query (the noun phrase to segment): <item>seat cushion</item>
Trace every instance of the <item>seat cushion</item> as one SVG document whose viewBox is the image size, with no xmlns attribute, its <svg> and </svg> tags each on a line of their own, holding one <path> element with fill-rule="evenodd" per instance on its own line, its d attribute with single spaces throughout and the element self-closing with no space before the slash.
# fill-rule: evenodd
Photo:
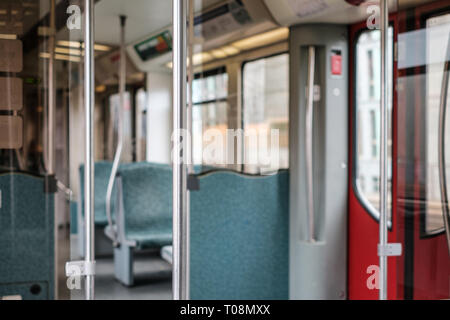
<svg viewBox="0 0 450 320">
<path fill-rule="evenodd" d="M 146 249 L 158 247 L 163 247 L 172 244 L 172 230 L 142 230 L 140 231 L 134 231 L 127 234 L 127 240 L 131 240 L 136 242 L 136 247 L 139 249 Z"/>
</svg>

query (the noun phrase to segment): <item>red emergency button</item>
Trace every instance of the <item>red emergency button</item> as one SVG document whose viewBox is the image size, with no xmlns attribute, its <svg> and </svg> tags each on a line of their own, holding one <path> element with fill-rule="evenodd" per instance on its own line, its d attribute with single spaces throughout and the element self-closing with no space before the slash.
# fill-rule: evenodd
<svg viewBox="0 0 450 320">
<path fill-rule="evenodd" d="M 336 50 L 332 52 L 331 61 L 331 71 L 332 75 L 336 75 L 338 76 L 342 75 L 342 56 L 340 51 Z"/>
</svg>

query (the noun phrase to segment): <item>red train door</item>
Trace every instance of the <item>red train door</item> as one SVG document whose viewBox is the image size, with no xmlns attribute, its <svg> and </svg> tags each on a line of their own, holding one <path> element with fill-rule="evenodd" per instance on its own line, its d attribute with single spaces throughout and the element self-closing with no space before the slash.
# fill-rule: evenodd
<svg viewBox="0 0 450 320">
<path fill-rule="evenodd" d="M 350 131 L 349 236 L 349 263 L 348 286 L 350 299 L 378 299 L 379 295 L 377 278 L 379 259 L 377 253 L 377 248 L 379 240 L 379 210 L 380 132 L 380 64 L 381 60 L 380 49 L 380 31 L 368 29 L 366 21 L 350 27 L 350 117 L 351 126 Z M 396 87 L 394 79 L 396 72 L 396 64 L 394 60 L 394 43 L 397 37 L 396 14 L 390 16 L 388 70 L 390 74 L 390 113 L 393 119 L 390 129 L 390 144 L 392 148 L 390 154 L 390 173 L 391 199 L 396 197 L 396 163 L 391 160 L 396 157 L 395 148 L 396 128 L 395 124 L 396 112 Z M 390 256 L 388 271 L 389 280 L 388 289 L 388 299 L 396 298 L 396 283 L 397 275 L 396 258 Z M 396 206 L 390 205 L 390 227 L 388 237 L 389 242 L 398 242 Z"/>
<path fill-rule="evenodd" d="M 449 58 L 447 52 L 450 30 L 450 5 L 448 1 L 438 1 L 431 4 L 402 11 L 391 17 L 392 58 L 390 62 L 392 72 L 391 99 L 392 115 L 391 134 L 391 210 L 389 242 L 403 243 L 402 256 L 389 258 L 388 281 L 388 299 L 445 299 L 450 297 L 450 257 L 449 244 L 445 232 L 448 228 L 448 188 L 445 196 L 442 188 L 446 180 L 450 180 L 450 141 L 442 137 L 450 137 L 450 112 L 442 112 L 444 104 L 440 103 L 443 91 L 444 68 Z M 377 131 L 379 127 L 379 38 L 378 31 L 367 30 L 365 22 L 351 27 L 350 83 L 352 83 L 350 113 L 352 126 L 351 130 L 349 212 L 349 299 L 377 299 L 377 265 L 378 223 L 377 216 L 379 165 L 379 135 Z"/>
</svg>

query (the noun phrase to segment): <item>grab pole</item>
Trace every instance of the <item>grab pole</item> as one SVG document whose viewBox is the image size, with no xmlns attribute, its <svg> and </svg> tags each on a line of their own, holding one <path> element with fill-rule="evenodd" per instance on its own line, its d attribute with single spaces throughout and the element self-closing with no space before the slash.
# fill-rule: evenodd
<svg viewBox="0 0 450 320">
<path fill-rule="evenodd" d="M 187 0 L 173 0 L 173 127 L 174 131 L 173 136 L 173 245 L 173 300 L 187 300 L 189 295 L 188 272 L 188 243 L 189 239 L 188 230 L 187 191 L 187 177 L 186 152 L 185 147 L 187 138 L 184 134 L 187 128 L 186 109 L 187 109 L 186 98 L 187 85 L 186 81 L 187 77 L 186 29 L 187 25 Z"/>
</svg>

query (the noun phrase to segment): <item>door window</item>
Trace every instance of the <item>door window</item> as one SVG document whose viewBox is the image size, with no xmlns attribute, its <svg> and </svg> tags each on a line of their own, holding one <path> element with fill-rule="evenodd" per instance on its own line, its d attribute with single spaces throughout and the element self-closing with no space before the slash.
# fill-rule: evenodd
<svg viewBox="0 0 450 320">
<path fill-rule="evenodd" d="M 366 207 L 371 214 L 378 219 L 379 215 L 379 203 L 380 195 L 379 191 L 380 159 L 380 85 L 381 67 L 380 32 L 377 30 L 368 30 L 361 33 L 356 44 L 356 92 L 355 101 L 357 118 L 356 128 L 357 136 L 355 137 L 356 157 L 355 180 L 356 190 L 360 200 Z M 389 83 L 389 115 L 392 116 L 393 98 L 393 28 L 389 27 L 389 45 L 388 68 L 390 82 Z M 392 181 L 392 121 L 389 121 L 389 177 L 389 181 Z M 391 208 L 392 199 L 391 188 L 389 188 L 389 208 Z M 389 210 L 389 220 L 391 220 L 391 210 Z"/>
</svg>

